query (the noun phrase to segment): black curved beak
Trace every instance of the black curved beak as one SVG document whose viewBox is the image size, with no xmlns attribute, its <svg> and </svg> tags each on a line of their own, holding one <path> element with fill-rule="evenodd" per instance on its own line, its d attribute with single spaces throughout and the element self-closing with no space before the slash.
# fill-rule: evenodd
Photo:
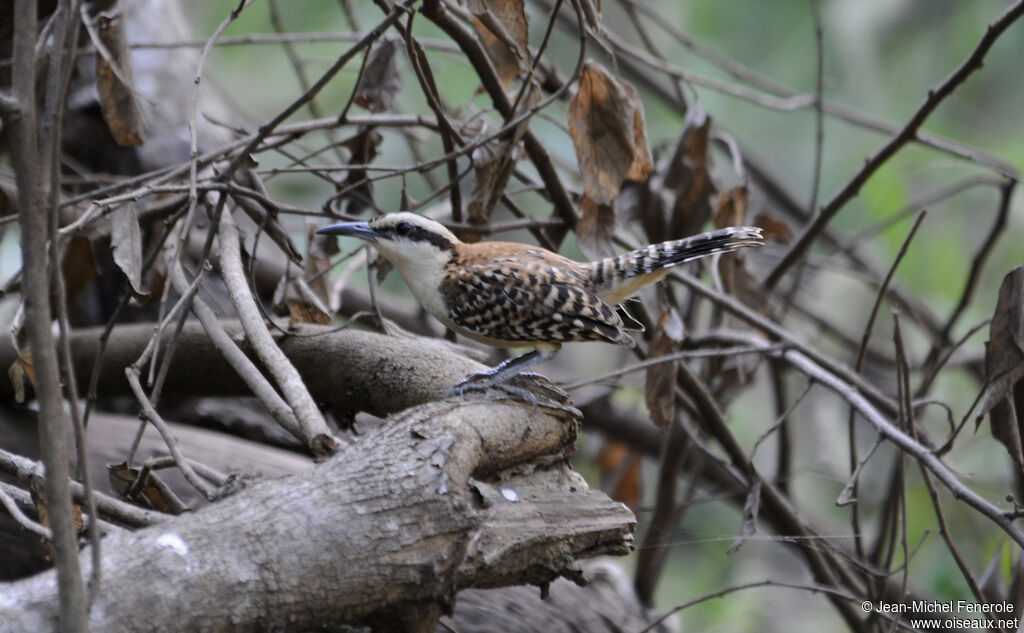
<svg viewBox="0 0 1024 633">
<path fill-rule="evenodd" d="M 320 228 L 315 232 L 318 234 L 326 234 L 348 236 L 356 237 L 363 240 L 374 241 L 379 235 L 370 227 L 368 222 L 360 221 L 335 224 Z"/>
</svg>

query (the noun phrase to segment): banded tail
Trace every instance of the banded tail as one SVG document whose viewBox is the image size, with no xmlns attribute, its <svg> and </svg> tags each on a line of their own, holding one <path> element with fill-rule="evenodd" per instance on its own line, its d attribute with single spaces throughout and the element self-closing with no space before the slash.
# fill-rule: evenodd
<svg viewBox="0 0 1024 633">
<path fill-rule="evenodd" d="M 756 227 L 729 227 L 692 236 L 687 238 L 654 244 L 622 255 L 586 264 L 590 279 L 601 298 L 612 305 L 619 304 L 645 286 L 661 279 L 673 266 L 717 253 L 733 251 L 745 247 L 762 246 L 764 242 L 761 229 Z"/>
</svg>

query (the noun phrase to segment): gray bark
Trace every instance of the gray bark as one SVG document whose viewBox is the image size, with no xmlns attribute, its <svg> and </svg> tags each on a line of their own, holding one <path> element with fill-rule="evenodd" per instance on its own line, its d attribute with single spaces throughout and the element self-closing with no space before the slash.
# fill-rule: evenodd
<svg viewBox="0 0 1024 633">
<path fill-rule="evenodd" d="M 461 588 L 547 582 L 561 575 L 575 576 L 575 558 L 629 551 L 635 519 L 629 510 L 588 486 L 565 462 L 574 446 L 579 421 L 520 406 L 483 400 L 434 402 L 396 416 L 310 472 L 259 483 L 224 501 L 145 530 L 111 536 L 104 540 L 102 584 L 91 609 L 90 628 L 105 631 L 221 631 L 334 629 L 345 623 L 370 624 L 380 629 L 429 627 Z M 26 580 L 0 586 L 0 632 L 48 630 L 54 627 L 56 586 L 52 571 Z"/>
<path fill-rule="evenodd" d="M 321 404 L 334 411 L 364 411 L 381 416 L 442 397 L 459 380 L 486 367 L 454 352 L 445 342 L 415 337 L 384 336 L 362 331 L 308 325 L 299 328 L 294 336 L 279 338 L 279 345 L 298 370 L 310 391 Z M 199 323 L 190 321 L 183 328 L 163 392 L 164 398 L 182 397 L 251 395 L 240 378 L 211 344 Z M 152 324 L 118 326 L 109 340 L 97 388 L 100 398 L 132 395 L 123 369 L 136 361 L 153 333 Z M 100 327 L 74 331 L 71 340 L 76 374 L 81 384 L 88 384 L 99 343 Z M 0 366 L 7 367 L 16 360 L 8 338 L 0 337 Z M 10 381 L 0 380 L 0 401 L 14 402 L 14 392 Z M 224 322 L 228 332 L 246 349 L 238 323 Z M 25 386 L 31 395 L 31 385 Z"/>
</svg>

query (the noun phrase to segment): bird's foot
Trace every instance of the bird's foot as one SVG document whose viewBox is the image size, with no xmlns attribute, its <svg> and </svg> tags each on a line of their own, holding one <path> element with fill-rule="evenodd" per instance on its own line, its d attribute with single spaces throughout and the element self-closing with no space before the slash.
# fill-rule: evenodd
<svg viewBox="0 0 1024 633">
<path fill-rule="evenodd" d="M 463 397 L 471 393 L 479 393 L 497 399 L 510 399 L 530 403 L 533 409 L 544 407 L 577 416 L 581 415 L 566 392 L 552 383 L 544 376 L 531 372 L 524 372 L 505 378 L 497 376 L 491 372 L 474 373 L 455 386 L 446 394 L 446 398 Z"/>
</svg>

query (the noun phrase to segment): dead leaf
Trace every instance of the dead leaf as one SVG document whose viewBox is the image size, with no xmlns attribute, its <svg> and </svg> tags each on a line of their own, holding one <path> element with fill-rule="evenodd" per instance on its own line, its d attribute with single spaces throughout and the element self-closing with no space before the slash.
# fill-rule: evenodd
<svg viewBox="0 0 1024 633">
<path fill-rule="evenodd" d="M 37 516 L 41 525 L 49 528 L 50 526 L 47 506 L 46 506 L 33 487 L 30 491 L 31 497 L 36 509 Z M 76 534 L 82 534 L 85 530 L 85 525 L 80 504 L 72 502 L 71 506 L 72 512 L 73 523 Z"/>
<path fill-rule="evenodd" d="M 109 11 L 96 16 L 93 23 L 94 28 L 88 29 L 91 35 L 98 31 L 98 39 L 94 39 L 93 43 L 99 51 L 96 58 L 97 87 L 102 115 L 115 142 L 122 146 L 137 146 L 142 144 L 142 121 L 135 95 L 132 74 L 131 57 L 123 27 L 123 15 L 118 11 Z"/>
<path fill-rule="evenodd" d="M 366 208 L 375 206 L 373 202 L 373 191 L 372 184 L 367 178 L 367 172 L 365 168 L 355 167 L 348 172 L 345 179 L 337 185 L 336 190 L 342 194 L 341 200 L 344 204 L 343 212 L 355 215 L 362 213 Z M 379 145 L 382 141 L 382 136 L 371 127 L 367 126 L 361 129 L 359 133 L 343 142 L 342 146 L 349 150 L 350 154 L 349 164 L 356 166 L 369 165 L 377 157 Z"/>
<path fill-rule="evenodd" d="M 756 532 L 760 500 L 761 483 L 760 480 L 755 480 L 749 492 L 743 508 L 743 520 L 739 535 L 731 546 L 727 551 L 728 554 L 732 554 L 739 550 L 745 542 L 751 536 Z"/>
<path fill-rule="evenodd" d="M 474 178 L 470 199 L 466 207 L 470 222 L 476 224 L 482 224 L 488 221 L 514 169 L 517 157 L 512 155 L 519 153 L 516 148 L 510 147 L 509 143 L 496 140 L 479 147 L 472 154 Z"/>
<path fill-rule="evenodd" d="M 613 238 L 616 222 L 613 208 L 607 204 L 598 204 L 585 195 L 580 202 L 582 217 L 577 226 L 577 240 L 580 249 L 587 258 L 592 261 L 597 261 L 614 255 Z"/>
<path fill-rule="evenodd" d="M 500 79 L 505 86 L 527 68 L 530 58 L 528 43 L 528 24 L 524 1 L 520 0 L 468 0 L 467 7 L 474 17 L 472 23 Z"/>
<path fill-rule="evenodd" d="M 625 180 L 640 182 L 644 181 L 653 169 L 653 157 L 647 140 L 645 116 L 642 103 L 637 92 L 633 86 L 623 81 L 620 84 L 630 100 L 636 106 L 633 111 L 633 131 L 635 152 L 629 170 L 625 176 Z"/>
<path fill-rule="evenodd" d="M 613 499 L 631 508 L 638 508 L 642 500 L 641 494 L 642 490 L 641 455 L 626 444 L 609 440 L 601 448 L 594 460 L 599 473 L 601 489 Z"/>
<path fill-rule="evenodd" d="M 993 436 L 1003 443 L 1020 472 L 1024 474 L 1024 447 L 1020 425 L 1024 414 L 1024 386 L 1020 382 L 1024 375 L 1024 266 L 1018 266 L 1005 276 L 999 290 L 996 307 L 990 325 L 990 337 L 986 344 L 985 364 L 986 382 L 977 419 L 979 426 L 985 413 L 990 413 L 990 420 Z"/>
<path fill-rule="evenodd" d="M 74 235 L 66 244 L 62 260 L 62 271 L 65 282 L 65 299 L 69 306 L 74 304 L 82 293 L 99 275 L 99 270 L 96 264 L 91 240 L 83 235 Z"/>
<path fill-rule="evenodd" d="M 402 46 L 401 40 L 397 39 L 382 40 L 370 53 L 366 65 L 355 92 L 354 101 L 359 106 L 372 112 L 380 112 L 390 110 L 393 104 L 395 97 L 402 87 L 402 78 L 397 65 L 397 54 Z"/>
<path fill-rule="evenodd" d="M 748 198 L 748 192 L 745 186 L 740 185 L 735 187 L 719 196 L 716 210 L 712 220 L 714 227 L 719 228 L 745 225 L 745 220 Z"/>
<path fill-rule="evenodd" d="M 762 229 L 762 233 L 766 241 L 775 241 L 783 243 L 788 243 L 793 235 L 788 224 L 783 221 L 764 213 L 759 213 L 754 218 L 753 225 Z"/>
<path fill-rule="evenodd" d="M 682 133 L 671 158 L 664 179 L 666 185 L 675 195 L 671 210 L 667 238 L 675 238 L 700 232 L 711 215 L 710 196 L 717 192 L 708 168 L 708 147 L 712 119 L 699 102 L 694 102 L 687 111 Z"/>
<path fill-rule="evenodd" d="M 16 403 L 21 404 L 26 401 L 26 381 L 34 385 L 34 369 L 32 361 L 31 350 L 18 351 L 18 356 L 9 368 L 8 373 L 14 392 L 14 399 Z"/>
<path fill-rule="evenodd" d="M 148 472 L 146 478 L 141 484 L 136 484 L 142 470 L 123 463 L 108 465 L 108 479 L 111 487 L 119 496 L 164 513 L 177 515 L 188 509 L 182 507 L 178 499 L 164 482 L 153 472 Z"/>
<path fill-rule="evenodd" d="M 309 323 L 321 325 L 329 325 L 334 321 L 329 313 L 324 311 L 298 299 L 289 299 L 287 303 L 289 318 L 289 325 L 293 326 L 299 323 Z"/>
<path fill-rule="evenodd" d="M 741 185 L 733 188 L 718 196 L 717 207 L 713 219 L 713 223 L 716 228 L 723 228 L 731 226 L 745 225 L 745 220 L 748 196 L 748 189 Z M 734 294 L 736 284 L 735 280 L 737 265 L 737 257 L 733 254 L 726 254 L 719 259 L 719 273 L 724 290 L 729 294 Z M 720 358 L 713 365 L 720 365 Z"/>
<path fill-rule="evenodd" d="M 677 361 L 658 363 L 648 368 L 646 373 L 645 398 L 652 421 L 661 429 L 667 429 L 674 418 L 675 406 L 675 392 L 678 368 Z M 668 309 L 659 318 L 658 324 L 652 335 L 648 356 L 651 360 L 677 352 L 681 348 L 683 328 L 681 318 L 674 309 Z"/>
<path fill-rule="evenodd" d="M 488 221 L 502 195 L 522 153 L 520 142 L 529 125 L 525 120 L 513 129 L 477 148 L 472 155 L 474 170 L 474 180 L 471 195 L 467 207 L 470 223 L 482 224 Z M 539 86 L 532 82 L 526 85 L 526 93 L 518 105 L 513 118 L 521 114 L 540 101 L 541 93 Z M 488 133 L 485 125 L 474 131 L 478 137 Z M 479 241 L 479 234 L 473 240 L 471 235 L 467 241 Z"/>
<path fill-rule="evenodd" d="M 125 274 L 130 284 L 133 293 L 137 296 L 143 296 L 149 293 L 142 285 L 142 242 L 140 226 L 138 221 L 137 210 L 134 204 L 125 204 L 115 209 L 111 215 L 111 240 L 114 262 Z"/>
<path fill-rule="evenodd" d="M 378 253 L 376 258 L 369 266 L 376 271 L 375 277 L 378 285 L 382 284 L 390 272 L 394 269 L 394 265 L 390 261 Z"/>
<path fill-rule="evenodd" d="M 316 289 L 302 277 L 294 275 L 290 265 L 276 287 L 272 301 L 272 310 L 279 316 L 289 315 L 289 324 L 293 326 L 298 323 L 311 323 L 329 326 L 333 321 L 330 310 L 326 306 L 326 288 L 323 282 L 324 274 L 315 280 Z M 311 265 L 315 267 L 319 258 L 310 255 L 307 264 L 307 275 Z M 322 296 L 317 293 L 323 292 Z"/>
<path fill-rule="evenodd" d="M 587 62 L 579 78 L 579 88 L 570 103 L 568 117 L 570 130 L 580 168 L 585 194 L 597 204 L 610 204 L 618 194 L 625 179 L 642 180 L 653 168 L 644 125 L 642 105 L 634 89 L 624 82 L 613 77 L 597 63 Z"/>
</svg>

